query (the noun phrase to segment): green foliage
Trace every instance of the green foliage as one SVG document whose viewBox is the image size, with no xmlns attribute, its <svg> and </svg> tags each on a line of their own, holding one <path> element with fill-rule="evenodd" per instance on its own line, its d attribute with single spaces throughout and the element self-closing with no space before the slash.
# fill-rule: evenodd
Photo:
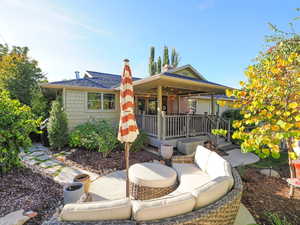
<svg viewBox="0 0 300 225">
<path fill-rule="evenodd" d="M 256 64 L 249 66 L 245 72 L 248 82 L 240 82 L 241 86 L 241 90 L 227 90 L 226 93 L 229 97 L 233 96 L 236 100 L 228 105 L 232 107 L 241 109 L 242 120 L 235 120 L 232 126 L 236 129 L 231 137 L 242 140 L 241 149 L 245 152 L 253 152 L 262 158 L 271 157 L 276 158 L 280 158 L 280 145 L 282 141 L 286 141 L 288 148 L 290 160 L 295 159 L 296 155 L 291 146 L 292 138 L 300 138 L 300 36 L 296 34 L 287 34 L 283 32 L 279 32 L 274 38 L 275 44 L 265 52 L 261 53 L 257 60 Z M 294 176 L 291 169 L 291 177 Z"/>
<path fill-rule="evenodd" d="M 176 68 L 178 66 L 180 59 L 179 55 L 175 48 L 172 49 L 171 60 L 171 65 L 174 67 L 172 68 Z"/>
<path fill-rule="evenodd" d="M 144 145 L 148 142 L 148 138 L 147 134 L 143 131 L 140 130 L 139 132 L 140 132 L 136 139 L 132 144 L 130 150 L 130 151 L 135 152 L 140 151 Z M 124 144 L 121 145 L 122 149 L 124 149 Z"/>
<path fill-rule="evenodd" d="M 32 97 L 31 102 L 30 106 L 31 104 L 32 111 L 37 118 L 39 118 L 46 119 L 48 116 L 49 118 L 49 113 L 50 109 L 49 105 L 50 105 L 47 99 L 38 88 L 33 94 Z"/>
<path fill-rule="evenodd" d="M 155 63 L 155 49 L 152 45 L 150 48 L 150 49 L 149 66 L 148 64 L 149 68 L 149 75 L 152 76 L 152 75 L 156 74 L 156 70 L 157 70 Z"/>
<path fill-rule="evenodd" d="M 55 149 L 60 149 L 68 144 L 68 127 L 67 116 L 63 109 L 61 101 L 62 100 L 58 98 L 58 99 L 52 102 L 49 121 L 47 125 L 48 133 L 48 137 L 50 146 Z"/>
<path fill-rule="evenodd" d="M 230 120 L 232 122 L 235 120 L 239 120 L 243 119 L 243 117 L 240 113 L 240 110 L 238 109 L 229 109 L 225 111 L 221 114 L 221 117 L 225 119 L 226 120 Z"/>
<path fill-rule="evenodd" d="M 31 145 L 31 141 L 28 135 L 32 132 L 36 132 L 39 121 L 35 120 L 30 108 L 27 106 L 23 105 L 17 100 L 12 100 L 9 96 L 8 91 L 0 91 L 0 150 L 0 156 L 1 172 L 6 172 L 16 166 L 20 165 L 19 154 L 21 148 L 25 149 Z"/>
<path fill-rule="evenodd" d="M 38 88 L 38 83 L 46 79 L 40 68 L 38 66 L 38 62 L 32 59 L 28 55 L 29 49 L 26 47 L 18 47 L 14 46 L 11 50 L 8 45 L 4 45 L 0 44 L 0 89 L 9 91 L 11 97 L 19 100 L 22 104 L 30 105 L 32 97 Z"/>
<path fill-rule="evenodd" d="M 268 217 L 269 221 L 271 224 L 272 225 L 292 225 L 291 223 L 287 221 L 286 217 L 282 217 L 284 218 L 282 220 L 279 215 L 274 213 L 266 213 L 266 214 Z"/>
<path fill-rule="evenodd" d="M 69 143 L 70 147 L 80 147 L 84 148 L 88 150 L 95 150 L 99 152 L 102 152 L 104 157 L 107 157 L 110 152 L 115 149 L 118 143 L 117 134 L 117 130 L 110 125 L 106 120 L 102 120 L 98 121 L 93 120 L 77 126 L 69 135 Z"/>
<path fill-rule="evenodd" d="M 168 47 L 166 46 L 164 46 L 163 55 L 163 66 L 171 64 L 170 63 L 169 58 Z"/>
<path fill-rule="evenodd" d="M 159 55 L 157 63 L 157 73 L 161 73 L 162 65 L 161 57 Z"/>
<path fill-rule="evenodd" d="M 219 129 L 212 129 L 212 134 L 226 137 L 227 133 L 227 130 Z"/>
</svg>

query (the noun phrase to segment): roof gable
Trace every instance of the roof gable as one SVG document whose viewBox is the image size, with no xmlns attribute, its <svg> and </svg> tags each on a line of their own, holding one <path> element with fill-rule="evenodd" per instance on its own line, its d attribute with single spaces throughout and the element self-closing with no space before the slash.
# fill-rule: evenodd
<svg viewBox="0 0 300 225">
<path fill-rule="evenodd" d="M 206 80 L 195 68 L 188 64 L 186 65 L 172 69 L 171 69 L 166 72 L 171 73 L 178 74 L 184 76 L 193 78 L 201 80 Z"/>
</svg>

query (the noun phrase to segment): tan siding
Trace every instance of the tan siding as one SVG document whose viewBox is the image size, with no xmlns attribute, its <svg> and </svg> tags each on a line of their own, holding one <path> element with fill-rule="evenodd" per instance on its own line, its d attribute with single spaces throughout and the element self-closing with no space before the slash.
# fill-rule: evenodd
<svg viewBox="0 0 300 225">
<path fill-rule="evenodd" d="M 105 112 L 91 112 L 87 110 L 86 105 L 86 93 L 85 91 L 73 90 L 65 90 L 65 108 L 68 118 L 69 129 L 73 129 L 74 127 L 87 121 L 93 119 L 101 119 L 110 120 L 115 125 L 117 125 L 119 120 L 119 97 L 118 92 L 110 92 L 116 94 L 116 109 L 115 111 Z"/>
</svg>

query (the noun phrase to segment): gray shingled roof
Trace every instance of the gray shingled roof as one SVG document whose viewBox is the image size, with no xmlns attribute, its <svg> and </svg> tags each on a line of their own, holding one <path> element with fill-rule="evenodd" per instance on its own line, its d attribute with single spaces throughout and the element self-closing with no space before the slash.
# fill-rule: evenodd
<svg viewBox="0 0 300 225">
<path fill-rule="evenodd" d="M 119 86 L 121 81 L 121 75 L 110 74 L 91 71 L 87 71 L 87 73 L 91 75 L 92 77 L 85 76 L 84 78 L 68 80 L 58 81 L 54 82 L 50 82 L 50 84 L 66 85 L 73 86 L 93 87 L 98 88 L 107 89 L 111 89 Z M 134 76 L 133 80 L 137 80 L 141 78 L 135 78 Z"/>
</svg>

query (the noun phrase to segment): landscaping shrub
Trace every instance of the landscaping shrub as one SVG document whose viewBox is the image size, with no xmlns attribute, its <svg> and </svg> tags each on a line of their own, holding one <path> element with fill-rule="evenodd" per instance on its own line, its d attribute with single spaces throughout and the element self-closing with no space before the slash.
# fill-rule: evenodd
<svg viewBox="0 0 300 225">
<path fill-rule="evenodd" d="M 77 126 L 70 134 L 69 139 L 69 143 L 70 147 L 81 147 L 90 150 L 95 150 L 99 152 L 102 152 L 104 157 L 107 157 L 110 152 L 115 149 L 118 143 L 117 136 L 117 130 L 108 122 L 104 120 L 97 121 L 93 120 Z"/>
<path fill-rule="evenodd" d="M 37 131 L 38 121 L 34 119 L 34 116 L 29 106 L 23 105 L 17 100 L 12 100 L 9 96 L 8 92 L 4 91 L 0 92 L 0 151 L 0 172 L 3 173 L 8 171 L 14 167 L 20 165 L 19 154 L 21 148 L 25 148 L 25 149 L 31 145 L 31 140 L 28 135 L 32 132 Z"/>
<path fill-rule="evenodd" d="M 140 132 L 136 139 L 132 144 L 130 150 L 130 151 L 135 152 L 140 151 L 142 148 L 147 142 L 148 141 L 148 137 L 146 133 L 145 132 L 140 130 L 139 132 Z M 124 144 L 122 144 L 122 149 L 124 149 Z"/>
<path fill-rule="evenodd" d="M 53 100 L 51 108 L 49 121 L 47 125 L 49 143 L 52 148 L 56 149 L 60 149 L 68 144 L 68 129 L 67 116 L 63 109 L 60 98 L 56 100 L 54 102 Z"/>
</svg>

